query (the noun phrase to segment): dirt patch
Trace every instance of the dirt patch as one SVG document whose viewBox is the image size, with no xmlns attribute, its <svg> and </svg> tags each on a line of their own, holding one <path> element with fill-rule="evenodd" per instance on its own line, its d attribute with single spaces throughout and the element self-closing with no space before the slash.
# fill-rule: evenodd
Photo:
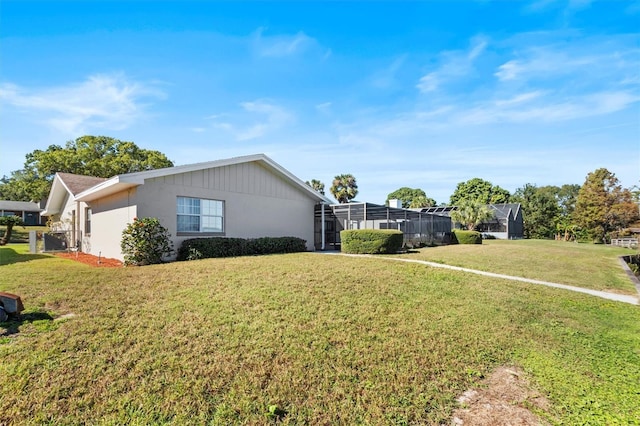
<svg viewBox="0 0 640 426">
<path fill-rule="evenodd" d="M 453 412 L 452 425 L 487 426 L 495 425 L 512 426 L 548 425 L 548 423 L 536 416 L 529 408 L 537 408 L 546 412 L 549 407 L 549 402 L 543 395 L 531 388 L 523 371 L 514 367 L 500 367 L 482 382 L 480 387 L 468 390 L 457 399 L 462 407 Z"/>
<path fill-rule="evenodd" d="M 63 252 L 55 254 L 56 256 L 77 261 L 91 266 L 98 267 L 121 267 L 124 265 L 120 260 L 102 257 L 95 256 L 90 254 L 79 252 Z"/>
</svg>

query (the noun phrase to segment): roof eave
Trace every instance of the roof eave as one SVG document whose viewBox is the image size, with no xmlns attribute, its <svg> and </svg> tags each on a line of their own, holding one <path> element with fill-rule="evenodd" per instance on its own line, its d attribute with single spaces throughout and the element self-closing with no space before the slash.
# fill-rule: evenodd
<svg viewBox="0 0 640 426">
<path fill-rule="evenodd" d="M 131 179 L 123 178 L 123 175 L 118 175 L 84 191 L 75 196 L 75 200 L 78 201 L 86 202 L 90 201 L 120 192 L 139 185 L 143 183 L 138 181 L 137 179 Z"/>
</svg>

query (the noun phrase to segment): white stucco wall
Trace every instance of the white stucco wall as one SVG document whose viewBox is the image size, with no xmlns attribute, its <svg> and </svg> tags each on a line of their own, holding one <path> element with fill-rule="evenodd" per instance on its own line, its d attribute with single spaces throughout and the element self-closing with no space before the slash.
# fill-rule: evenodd
<svg viewBox="0 0 640 426">
<path fill-rule="evenodd" d="M 92 220 L 91 233 L 83 247 L 83 251 L 95 255 L 123 260 L 123 256 L 120 249 L 120 244 L 123 231 L 128 223 L 133 222 L 133 218 L 137 216 L 136 193 L 136 187 L 132 189 L 118 193 L 93 201 L 89 203 L 92 210 Z"/>
</svg>

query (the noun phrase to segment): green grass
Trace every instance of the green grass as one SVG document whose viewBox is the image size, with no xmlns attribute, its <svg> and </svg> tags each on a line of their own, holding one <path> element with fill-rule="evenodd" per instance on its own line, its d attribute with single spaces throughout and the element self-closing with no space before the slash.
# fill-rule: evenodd
<svg viewBox="0 0 640 426">
<path fill-rule="evenodd" d="M 47 232 L 49 227 L 43 226 L 24 226 L 26 227 L 18 226 L 14 226 L 12 232 L 11 239 L 10 243 L 29 243 L 29 231 L 33 230 L 41 232 Z M 0 226 L 0 236 L 4 236 L 6 230 L 6 226 Z"/>
<path fill-rule="evenodd" d="M 269 424 L 279 419 L 282 424 L 435 424 L 449 421 L 458 396 L 499 365 L 522 365 L 534 385 L 552 401 L 550 410 L 538 413 L 553 424 L 638 424 L 640 413 L 640 311 L 637 307 L 564 291 L 409 264 L 305 253 L 286 255 L 205 260 L 134 268 L 94 268 L 56 257 L 29 255 L 19 245 L 0 249 L 0 290 L 21 294 L 27 310 L 24 320 L 0 326 L 0 382 L 0 424 Z M 70 313 L 76 316 L 61 320 L 50 320 Z"/>
<path fill-rule="evenodd" d="M 423 260 L 491 272 L 570 285 L 598 290 L 637 295 L 635 287 L 621 268 L 618 256 L 639 253 L 635 250 L 601 245 L 575 243 L 545 240 L 484 240 L 482 245 L 455 245 L 424 248 L 400 257 Z"/>
</svg>

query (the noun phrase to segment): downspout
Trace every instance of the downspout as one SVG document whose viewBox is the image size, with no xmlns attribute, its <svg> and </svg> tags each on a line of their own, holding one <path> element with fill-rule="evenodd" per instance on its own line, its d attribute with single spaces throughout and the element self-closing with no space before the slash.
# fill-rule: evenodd
<svg viewBox="0 0 640 426">
<path fill-rule="evenodd" d="M 325 203 L 321 203 L 321 250 L 324 251 L 325 249 Z"/>
</svg>

